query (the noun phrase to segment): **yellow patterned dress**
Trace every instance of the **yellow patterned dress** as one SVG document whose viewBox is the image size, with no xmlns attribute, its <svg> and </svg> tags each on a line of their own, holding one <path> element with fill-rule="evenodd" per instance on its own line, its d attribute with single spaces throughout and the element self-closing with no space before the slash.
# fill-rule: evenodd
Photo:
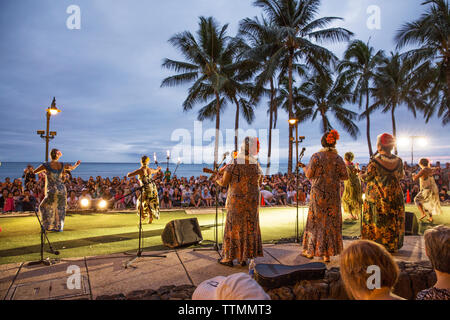
<svg viewBox="0 0 450 320">
<path fill-rule="evenodd" d="M 259 215 L 260 193 L 259 183 L 262 171 L 258 163 L 254 164 L 236 164 L 227 165 L 225 170 L 231 175 L 226 204 L 227 212 L 223 244 L 223 256 L 225 260 L 231 260 L 237 259 L 241 262 L 261 256 L 263 256 L 262 242 L 259 221 Z"/>
<path fill-rule="evenodd" d="M 340 254 L 343 249 L 342 230 L 342 218 L 340 189 L 341 181 L 348 178 L 346 167 L 344 162 L 335 149 L 329 148 L 314 154 L 305 170 L 306 177 L 312 182 L 309 211 L 303 239 L 303 254 L 320 257 L 328 257 Z"/>
<path fill-rule="evenodd" d="M 344 213 L 347 213 L 356 218 L 361 215 L 362 205 L 362 193 L 361 182 L 358 176 L 358 172 L 354 165 L 347 165 L 347 171 L 349 179 L 344 182 L 344 191 L 342 197 L 342 201 Z"/>
<path fill-rule="evenodd" d="M 158 193 L 157 188 L 155 184 L 151 179 L 151 175 L 148 174 L 146 170 L 143 176 L 139 175 L 139 178 L 141 186 L 144 186 L 142 190 L 142 220 L 148 219 L 148 222 L 151 223 L 153 219 L 159 219 L 160 215 L 160 211 Z M 139 214 L 141 206 L 141 202 L 140 201 L 141 197 L 138 197 L 136 206 Z"/>
<path fill-rule="evenodd" d="M 392 253 L 398 251 L 403 245 L 405 225 L 405 210 L 404 195 L 401 187 L 400 182 L 404 175 L 403 163 L 401 159 L 393 155 L 389 156 L 378 155 L 371 160 L 368 166 L 367 173 L 364 179 L 367 183 L 365 199 L 363 203 L 363 215 L 361 235 L 363 239 L 372 240 L 386 247 L 386 249 Z"/>
</svg>

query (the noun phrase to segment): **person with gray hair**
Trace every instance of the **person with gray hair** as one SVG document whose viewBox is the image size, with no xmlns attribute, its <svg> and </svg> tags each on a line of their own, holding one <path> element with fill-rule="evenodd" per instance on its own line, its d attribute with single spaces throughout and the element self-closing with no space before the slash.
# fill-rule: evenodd
<svg viewBox="0 0 450 320">
<path fill-rule="evenodd" d="M 433 287 L 419 292 L 417 296 L 417 300 L 450 300 L 450 227 L 441 225 L 436 227 L 426 230 L 424 234 L 426 254 L 431 262 L 436 274 L 437 280 Z"/>
</svg>

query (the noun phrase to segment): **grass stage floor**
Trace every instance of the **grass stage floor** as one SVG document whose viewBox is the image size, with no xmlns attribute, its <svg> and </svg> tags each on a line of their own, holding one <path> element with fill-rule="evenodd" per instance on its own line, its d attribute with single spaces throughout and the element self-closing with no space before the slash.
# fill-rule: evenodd
<svg viewBox="0 0 450 320">
<path fill-rule="evenodd" d="M 138 241 L 138 218 L 136 213 L 110 213 L 68 214 L 65 221 L 65 230 L 61 233 L 48 233 L 49 238 L 53 245 L 54 249 L 60 251 L 59 258 L 64 258 L 90 256 L 118 253 L 137 249 Z M 35 215 L 26 217 L 6 217 L 0 218 L 0 264 L 39 260 L 40 244 L 39 227 Z M 144 224 L 144 249 L 149 250 L 165 250 L 160 236 L 166 224 L 171 220 L 197 217 L 201 228 L 204 240 L 214 240 L 214 214 L 187 215 L 184 211 L 173 211 L 171 212 L 161 212 L 161 220 L 155 220 L 152 225 Z M 296 207 L 281 208 L 260 208 L 260 219 L 262 238 L 265 243 L 295 236 L 295 227 Z M 343 222 L 343 236 L 360 236 L 360 222 Z M 443 207 L 444 214 L 434 218 L 434 225 L 443 224 L 450 225 L 450 207 Z M 226 218 L 219 209 L 219 241 L 222 242 L 223 226 L 222 222 Z M 299 208 L 300 220 L 299 227 L 301 232 L 303 225 L 303 214 L 306 222 L 307 208 Z M 422 224 L 418 227 L 420 233 L 433 225 L 427 224 Z M 407 211 L 413 212 L 418 216 L 418 210 L 413 206 L 407 206 Z M 50 256 L 46 252 L 45 257 Z"/>
</svg>

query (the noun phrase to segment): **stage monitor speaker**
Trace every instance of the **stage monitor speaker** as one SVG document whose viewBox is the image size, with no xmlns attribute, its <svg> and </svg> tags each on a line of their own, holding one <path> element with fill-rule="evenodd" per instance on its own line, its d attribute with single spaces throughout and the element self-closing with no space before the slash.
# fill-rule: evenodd
<svg viewBox="0 0 450 320">
<path fill-rule="evenodd" d="M 163 244 L 168 247 L 171 248 L 183 247 L 195 244 L 197 244 L 203 240 L 200 227 L 197 218 L 193 218 L 189 219 L 175 220 L 169 222 L 165 227 L 161 236 Z"/>
<path fill-rule="evenodd" d="M 418 231 L 419 227 L 418 224 L 418 220 L 415 214 L 411 212 L 405 212 L 405 235 L 418 235 Z"/>
</svg>

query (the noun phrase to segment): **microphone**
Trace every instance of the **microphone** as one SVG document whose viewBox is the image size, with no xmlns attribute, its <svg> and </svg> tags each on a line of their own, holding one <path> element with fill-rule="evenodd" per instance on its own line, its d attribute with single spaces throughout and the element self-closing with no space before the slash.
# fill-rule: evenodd
<svg viewBox="0 0 450 320">
<path fill-rule="evenodd" d="M 230 154 L 230 152 L 225 152 L 223 155 L 223 159 L 225 160 Z"/>
<path fill-rule="evenodd" d="M 302 147 L 302 150 L 299 156 L 299 158 L 302 158 L 303 157 L 306 150 L 305 146 L 303 149 Z"/>
</svg>

